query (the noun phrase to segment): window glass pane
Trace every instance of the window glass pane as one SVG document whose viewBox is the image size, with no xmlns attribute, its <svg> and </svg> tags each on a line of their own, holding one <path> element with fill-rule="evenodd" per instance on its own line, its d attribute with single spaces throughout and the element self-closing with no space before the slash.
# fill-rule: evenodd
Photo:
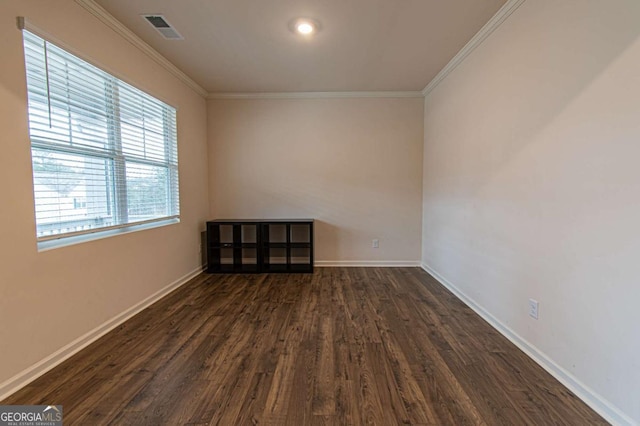
<svg viewBox="0 0 640 426">
<path fill-rule="evenodd" d="M 112 160 L 59 153 L 36 149 L 32 149 L 35 204 L 38 236 L 44 236 L 70 232 L 75 232 L 114 225 L 114 203 Z"/>
<path fill-rule="evenodd" d="M 122 150 L 125 155 L 159 161 L 167 161 L 167 135 L 164 117 L 165 111 L 157 101 L 151 99 L 139 90 L 124 84 L 119 84 L 120 104 L 120 120 L 122 128 Z"/>
<path fill-rule="evenodd" d="M 129 221 L 134 222 L 148 220 L 160 216 L 170 216 L 169 205 L 170 207 L 167 180 L 167 168 L 127 162 L 126 169 L 128 211 Z"/>
<path fill-rule="evenodd" d="M 105 88 L 106 75 L 92 73 L 86 70 L 63 51 L 50 44 L 44 45 L 42 40 L 37 42 L 37 47 L 43 49 L 38 53 L 33 47 L 26 50 L 27 74 L 29 89 L 29 115 L 32 138 L 50 143 L 85 145 L 104 148 L 107 141 L 106 99 Z"/>
</svg>

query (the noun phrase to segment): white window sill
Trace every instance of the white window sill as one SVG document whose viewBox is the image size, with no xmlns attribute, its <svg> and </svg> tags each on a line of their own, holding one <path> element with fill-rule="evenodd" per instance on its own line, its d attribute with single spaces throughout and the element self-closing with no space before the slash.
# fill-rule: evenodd
<svg viewBox="0 0 640 426">
<path fill-rule="evenodd" d="M 37 241 L 37 247 L 39 252 L 46 251 L 58 248 L 82 243 L 134 232 L 176 224 L 180 222 L 180 218 L 172 218 L 170 219 L 148 223 L 138 224 L 134 224 L 125 227 L 100 231 L 101 230 L 80 235 L 68 236 L 61 236 L 60 238 L 41 241 Z"/>
</svg>

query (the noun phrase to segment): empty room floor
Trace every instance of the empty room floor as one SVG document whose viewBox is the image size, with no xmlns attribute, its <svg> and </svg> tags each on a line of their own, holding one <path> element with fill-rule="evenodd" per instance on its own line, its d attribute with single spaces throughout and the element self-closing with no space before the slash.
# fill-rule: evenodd
<svg viewBox="0 0 640 426">
<path fill-rule="evenodd" d="M 7 399 L 2 404 L 63 404 L 65 424 L 169 425 L 188 424 L 392 425 L 397 424 L 432 425 L 485 424 L 489 425 L 606 424 L 604 420 L 420 268 L 317 268 L 314 274 L 283 275 L 200 275 Z"/>
</svg>

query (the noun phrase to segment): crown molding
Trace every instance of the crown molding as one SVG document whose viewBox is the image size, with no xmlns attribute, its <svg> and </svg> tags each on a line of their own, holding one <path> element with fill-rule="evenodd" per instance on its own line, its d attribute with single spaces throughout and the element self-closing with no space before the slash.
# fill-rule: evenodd
<svg viewBox="0 0 640 426">
<path fill-rule="evenodd" d="M 256 93 L 247 92 L 227 93 L 213 92 L 208 94 L 207 99 L 308 99 L 331 98 L 419 98 L 423 97 L 422 92 L 418 91 L 346 91 L 342 92 L 254 92 Z"/>
<path fill-rule="evenodd" d="M 360 91 L 326 92 L 215 92 L 209 93 L 202 87 L 129 29 L 93 0 L 74 0 L 78 4 L 89 12 L 172 74 L 198 94 L 209 99 L 309 99 L 332 98 L 417 98 L 426 96 L 517 9 L 523 4 L 526 0 L 509 0 L 454 57 L 429 83 L 422 91 Z"/>
<path fill-rule="evenodd" d="M 77 4 L 85 9 L 109 27 L 126 40 L 136 47 L 201 96 L 206 97 L 208 92 L 168 60 L 157 51 L 126 27 L 108 12 L 93 0 L 75 0 Z"/>
<path fill-rule="evenodd" d="M 424 97 L 428 96 L 431 91 L 443 80 L 471 53 L 493 32 L 514 12 L 526 1 L 524 0 L 508 0 L 498 11 L 478 32 L 451 60 L 429 83 L 421 92 Z"/>
</svg>

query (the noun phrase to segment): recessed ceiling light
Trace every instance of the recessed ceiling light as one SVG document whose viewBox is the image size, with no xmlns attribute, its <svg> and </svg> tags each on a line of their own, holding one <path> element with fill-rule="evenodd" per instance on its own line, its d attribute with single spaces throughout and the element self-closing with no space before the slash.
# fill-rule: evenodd
<svg viewBox="0 0 640 426">
<path fill-rule="evenodd" d="M 320 29 L 320 25 L 318 21 L 313 19 L 307 18 L 297 18 L 289 22 L 289 27 L 292 32 L 305 36 L 309 36 L 319 31 Z"/>
<path fill-rule="evenodd" d="M 306 22 L 300 22 L 299 24 L 298 22 L 296 29 L 299 33 L 304 34 L 309 34 L 313 32 L 314 28 L 310 23 Z"/>
</svg>

